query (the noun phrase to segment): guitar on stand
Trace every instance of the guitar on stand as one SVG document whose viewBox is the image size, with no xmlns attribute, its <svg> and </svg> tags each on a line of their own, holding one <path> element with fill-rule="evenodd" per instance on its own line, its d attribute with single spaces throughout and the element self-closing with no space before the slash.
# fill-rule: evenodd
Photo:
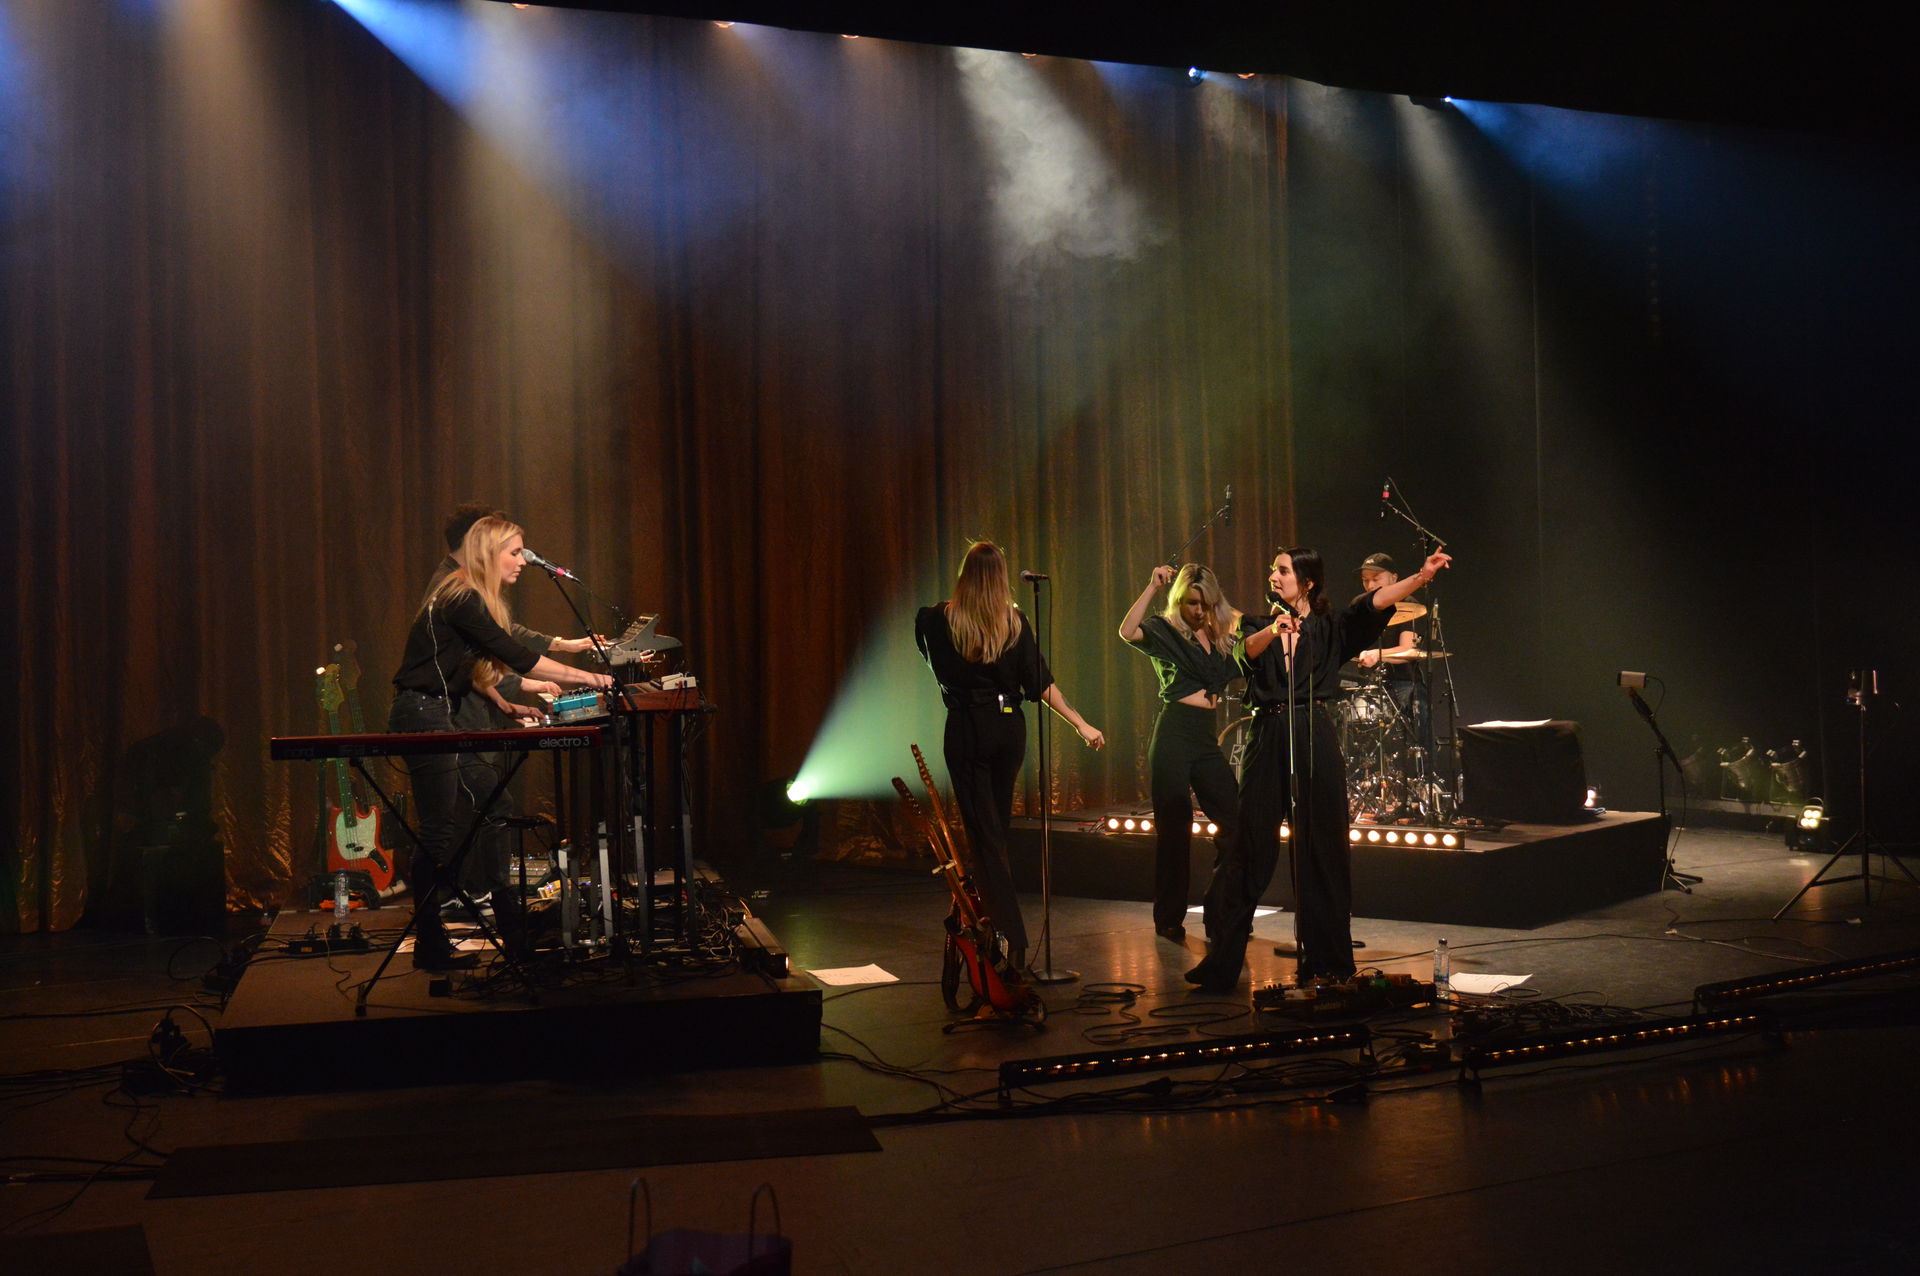
<svg viewBox="0 0 1920 1276">
<path fill-rule="evenodd" d="M 361 675 L 355 639 L 347 639 L 335 644 L 340 686 L 343 692 L 348 726 L 353 734 L 365 734 L 367 730 L 358 695 Z M 374 819 L 369 832 L 373 847 L 388 865 L 387 881 L 376 887 L 383 898 L 401 892 L 399 862 L 380 822 L 378 809 L 371 800 L 361 802 L 362 790 L 354 785 L 351 789 L 355 810 L 368 812 Z M 346 768 L 342 762 L 337 769 L 344 775 Z"/>
<path fill-rule="evenodd" d="M 393 861 L 380 842 L 381 821 L 378 809 L 360 804 L 353 790 L 346 761 L 336 758 L 329 763 L 334 787 L 328 801 L 326 864 L 327 884 L 332 887 L 322 905 L 337 907 L 343 893 L 350 894 L 357 885 L 363 906 L 375 907 L 380 896 L 394 888 Z M 330 664 L 316 670 L 317 693 L 330 735 L 341 735 L 339 711 L 346 698 L 342 687 L 340 665 Z M 343 876 L 348 891 L 338 888 Z"/>
</svg>

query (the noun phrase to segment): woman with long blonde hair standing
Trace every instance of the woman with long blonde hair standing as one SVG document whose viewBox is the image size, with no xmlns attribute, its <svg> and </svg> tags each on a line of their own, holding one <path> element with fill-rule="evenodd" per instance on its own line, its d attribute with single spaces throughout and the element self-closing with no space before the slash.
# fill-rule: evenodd
<svg viewBox="0 0 1920 1276">
<path fill-rule="evenodd" d="M 610 687 L 609 676 L 577 669 L 531 651 L 508 632 L 511 617 L 502 592 L 524 569 L 522 529 L 504 518 L 487 516 L 473 523 L 462 542 L 459 567 L 439 579 L 427 592 L 410 628 L 400 667 L 393 677 L 395 692 L 388 725 L 393 732 L 453 731 L 462 701 L 497 684 L 505 670 L 567 685 Z M 494 788 L 494 773 L 475 754 L 412 755 L 408 764 L 418 816 L 419 843 L 412 857 L 411 879 L 417 928 L 413 963 L 418 968 L 438 970 L 473 964 L 471 958 L 454 954 L 438 910 L 441 890 L 453 888 L 450 860 L 485 795 Z"/>
<path fill-rule="evenodd" d="M 1105 736 L 1072 708 L 1054 681 L 1027 620 L 1014 603 L 1005 555 L 993 542 L 977 541 L 966 552 L 950 600 L 920 610 L 916 618 L 916 644 L 936 677 L 947 712 L 943 746 L 954 795 L 976 862 L 970 867 L 990 921 L 1007 941 L 1009 956 L 1016 967 L 1025 967 L 1027 938 L 1008 856 L 1013 790 L 1024 759 L 1026 727 L 1022 701 L 1042 702 L 1070 724 L 1089 747 L 1100 749 Z"/>
<path fill-rule="evenodd" d="M 1217 742 L 1215 711 L 1228 683 L 1241 674 L 1234 656 L 1241 616 L 1226 600 L 1213 571 L 1199 563 L 1187 563 L 1176 574 L 1171 566 L 1159 565 L 1119 626 L 1119 637 L 1148 656 L 1157 675 L 1161 705 L 1149 748 L 1150 789 L 1156 838 L 1154 921 L 1157 936 L 1178 944 L 1185 941 L 1184 920 L 1188 903 L 1193 808 L 1188 793 L 1198 797 L 1203 813 L 1216 827 L 1216 859 L 1230 855 L 1238 835 L 1239 805 L 1235 776 Z M 1146 615 L 1157 591 L 1170 585 L 1162 613 Z"/>
</svg>

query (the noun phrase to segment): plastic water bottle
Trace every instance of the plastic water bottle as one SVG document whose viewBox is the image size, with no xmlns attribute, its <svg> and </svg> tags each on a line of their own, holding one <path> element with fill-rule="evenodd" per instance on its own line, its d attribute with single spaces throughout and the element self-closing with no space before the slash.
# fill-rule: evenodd
<svg viewBox="0 0 1920 1276">
<path fill-rule="evenodd" d="M 334 923 L 345 928 L 350 910 L 350 897 L 347 872 L 343 870 L 336 873 L 334 888 Z"/>
<path fill-rule="evenodd" d="M 1447 938 L 1441 937 L 1436 942 L 1434 951 L 1433 970 L 1433 981 L 1436 1001 L 1442 1003 L 1450 1003 L 1450 955 Z"/>
</svg>

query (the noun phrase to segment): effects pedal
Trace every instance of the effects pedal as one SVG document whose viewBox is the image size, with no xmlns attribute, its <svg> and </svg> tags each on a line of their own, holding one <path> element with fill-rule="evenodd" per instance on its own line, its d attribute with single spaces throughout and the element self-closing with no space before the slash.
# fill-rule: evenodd
<svg viewBox="0 0 1920 1276">
<path fill-rule="evenodd" d="M 1435 985 L 1409 975 L 1372 973 L 1341 982 L 1314 982 L 1306 984 L 1274 984 L 1254 990 L 1253 1003 L 1258 1010 L 1290 1017 L 1313 1019 L 1360 1016 L 1386 1010 L 1407 1008 L 1434 1002 Z"/>
</svg>

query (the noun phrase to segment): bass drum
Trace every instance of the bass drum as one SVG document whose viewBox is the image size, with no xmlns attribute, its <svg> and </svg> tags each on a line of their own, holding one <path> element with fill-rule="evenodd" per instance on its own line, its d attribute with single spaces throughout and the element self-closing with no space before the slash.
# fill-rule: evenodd
<svg viewBox="0 0 1920 1276">
<path fill-rule="evenodd" d="M 1394 722 L 1396 714 L 1395 707 L 1385 687 L 1378 684 L 1370 684 L 1356 688 L 1344 698 L 1339 707 L 1337 717 L 1341 730 L 1342 745 L 1361 736 L 1372 736 L 1384 731 Z"/>
</svg>

